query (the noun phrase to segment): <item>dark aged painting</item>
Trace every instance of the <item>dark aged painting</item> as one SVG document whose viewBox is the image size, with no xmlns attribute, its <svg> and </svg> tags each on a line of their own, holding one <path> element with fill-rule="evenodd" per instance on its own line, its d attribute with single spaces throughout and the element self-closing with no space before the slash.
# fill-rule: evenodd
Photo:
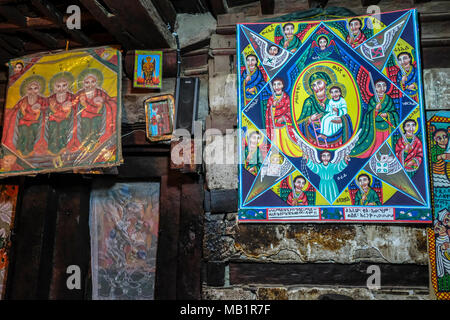
<svg viewBox="0 0 450 320">
<path fill-rule="evenodd" d="M 137 182 L 133 183 L 116 183 L 110 186 L 99 183 L 94 186 L 91 194 L 90 213 L 91 247 L 92 282 L 92 299 L 97 300 L 147 300 L 154 299 L 154 292 L 159 216 L 159 198 L 160 188 L 159 183 Z"/>
<path fill-rule="evenodd" d="M 393 222 L 430 223 L 432 219 L 429 200 L 427 151 L 425 145 L 426 134 L 422 90 L 420 55 L 416 10 L 402 10 L 373 16 L 369 15 L 322 21 L 303 21 L 237 24 L 239 126 L 240 130 L 239 219 L 243 222 L 297 221 L 334 222 Z"/>
</svg>

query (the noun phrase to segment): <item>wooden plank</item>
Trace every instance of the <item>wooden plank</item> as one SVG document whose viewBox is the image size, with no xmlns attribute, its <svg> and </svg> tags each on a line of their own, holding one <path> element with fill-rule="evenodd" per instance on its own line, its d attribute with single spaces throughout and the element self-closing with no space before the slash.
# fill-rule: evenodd
<svg viewBox="0 0 450 320">
<path fill-rule="evenodd" d="M 87 276 L 90 258 L 89 227 L 89 201 L 90 185 L 89 181 L 78 176 L 72 175 L 67 175 L 63 176 L 57 176 L 58 181 L 57 192 L 58 190 L 57 211 L 56 230 L 54 240 L 53 263 L 53 270 L 49 298 L 53 300 L 80 300 L 84 299 L 85 289 L 84 283 Z M 66 273 L 67 268 L 72 265 L 79 266 L 81 273 L 81 289 L 68 290 L 66 282 L 69 275 Z"/>
<path fill-rule="evenodd" d="M 11 54 L 14 55 L 18 55 L 20 51 L 20 50 L 14 47 L 7 41 L 1 35 L 0 37 L 0 46 Z"/>
<path fill-rule="evenodd" d="M 180 225 L 180 229 L 178 249 L 177 295 L 177 299 L 183 299 L 196 300 L 201 299 L 201 284 L 202 262 L 203 215 L 203 184 L 199 181 L 185 182 L 181 188 L 181 202 Z"/>
<path fill-rule="evenodd" d="M 31 0 L 32 5 L 37 8 L 40 12 L 58 25 L 68 34 L 73 37 L 76 41 L 81 43 L 86 46 L 89 46 L 93 44 L 92 40 L 87 37 L 82 31 L 75 29 L 68 29 L 68 28 L 64 20 L 64 15 L 57 10 L 57 9 L 53 4 L 46 0 Z"/>
<path fill-rule="evenodd" d="M 158 178 L 168 174 L 169 165 L 168 163 L 169 161 L 167 156 L 143 157 L 145 156 L 124 156 L 124 164 L 118 167 L 119 176 L 123 178 Z"/>
<path fill-rule="evenodd" d="M 159 16 L 156 9 L 151 2 L 132 1 L 112 0 L 102 0 L 112 9 L 119 14 L 117 16 L 122 27 L 135 37 L 148 48 L 170 48 L 174 43 L 174 39 L 164 23 Z M 151 37 L 149 37 L 149 33 L 151 33 Z"/>
<path fill-rule="evenodd" d="M 174 28 L 176 19 L 176 13 L 175 9 L 170 1 L 166 0 L 152 0 L 152 2 L 156 8 L 160 15 L 166 24 L 170 24 L 171 28 Z"/>
<path fill-rule="evenodd" d="M 237 212 L 238 206 L 238 192 L 235 188 L 230 190 L 211 190 L 210 195 L 211 199 L 210 208 L 211 213 L 230 213 Z"/>
<path fill-rule="evenodd" d="M 13 244 L 14 258 L 10 266 L 10 282 L 7 299 L 38 299 L 39 286 L 45 282 L 40 278 L 41 260 L 44 244 L 43 244 L 46 215 L 51 214 L 49 211 L 49 201 L 53 200 L 53 196 L 54 190 L 41 178 L 37 180 L 27 178 L 24 189 L 22 191 L 22 198 L 20 203 L 18 203 L 16 217 L 15 235 Z"/>
<path fill-rule="evenodd" d="M 31 36 L 40 42 L 41 42 L 47 47 L 51 49 L 56 49 L 61 48 L 57 39 L 52 36 L 49 35 L 49 34 L 34 30 L 30 29 L 27 29 L 26 32 Z"/>
<path fill-rule="evenodd" d="M 225 263 L 223 262 L 208 262 L 206 266 L 206 282 L 208 286 L 224 286 L 225 282 Z"/>
<path fill-rule="evenodd" d="M 273 0 L 260 0 L 261 9 L 261 13 L 264 14 L 273 14 L 274 12 L 275 5 L 275 1 Z"/>
<path fill-rule="evenodd" d="M 171 172 L 167 175 L 161 177 L 160 213 L 158 242 L 156 276 L 155 289 L 155 299 L 160 300 L 172 300 L 176 299 L 176 292 L 177 288 L 175 279 L 177 275 L 177 260 L 179 232 L 180 210 L 181 193 L 180 182 L 180 176 Z"/>
<path fill-rule="evenodd" d="M 144 44 L 138 40 L 128 32 L 122 27 L 117 16 L 107 11 L 98 1 L 86 0 L 80 0 L 83 6 L 96 18 L 98 22 L 116 38 L 123 47 L 127 49 L 136 48 L 144 48 Z"/>
<path fill-rule="evenodd" d="M 216 19 L 219 14 L 223 14 L 227 13 L 228 8 L 225 5 L 224 1 L 222 0 L 208 0 L 209 5 L 212 14 Z"/>
<path fill-rule="evenodd" d="M 27 22 L 26 18 L 16 7 L 12 6 L 4 5 L 5 6 L 0 6 L 0 15 L 4 17 L 8 22 L 11 22 L 18 25 L 22 27 L 26 27 Z"/>
<path fill-rule="evenodd" d="M 366 287 L 368 277 L 367 268 L 374 263 L 345 264 L 327 263 L 289 264 L 265 263 L 242 263 L 234 262 L 229 264 L 230 272 L 230 285 L 242 285 L 256 283 L 262 284 L 293 285 L 325 285 L 348 286 L 357 286 Z M 428 287 L 428 267 L 425 265 L 403 264 L 377 264 L 380 269 L 381 283 L 381 287 Z"/>
<path fill-rule="evenodd" d="M 210 49 L 221 49 L 219 50 L 226 49 L 235 49 L 236 47 L 236 37 L 231 35 L 224 35 L 214 34 L 211 36 L 210 45 Z"/>
<path fill-rule="evenodd" d="M 423 67 L 424 69 L 437 68 L 448 68 L 450 59 L 450 45 L 447 46 L 437 47 L 422 48 L 422 55 Z"/>
</svg>

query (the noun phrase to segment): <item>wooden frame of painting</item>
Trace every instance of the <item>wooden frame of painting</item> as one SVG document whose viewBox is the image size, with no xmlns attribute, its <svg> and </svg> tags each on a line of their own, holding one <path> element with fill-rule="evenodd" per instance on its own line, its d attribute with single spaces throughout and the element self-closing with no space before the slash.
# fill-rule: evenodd
<svg viewBox="0 0 450 320">
<path fill-rule="evenodd" d="M 134 78 L 133 83 L 133 87 L 138 88 L 162 89 L 162 51 L 135 51 Z"/>
<path fill-rule="evenodd" d="M 149 140 L 153 142 L 157 141 L 168 140 L 172 138 L 173 127 L 175 112 L 175 104 L 173 95 L 163 95 L 159 96 L 151 97 L 144 101 L 146 124 L 146 135 Z"/>
</svg>

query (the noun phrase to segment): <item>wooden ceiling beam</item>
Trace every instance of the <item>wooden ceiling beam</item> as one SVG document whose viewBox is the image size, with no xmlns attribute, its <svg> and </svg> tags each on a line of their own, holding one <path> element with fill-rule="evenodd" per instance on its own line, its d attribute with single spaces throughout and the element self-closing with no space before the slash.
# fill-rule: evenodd
<svg viewBox="0 0 450 320">
<path fill-rule="evenodd" d="M 53 50 L 56 49 L 61 48 L 61 46 L 59 46 L 58 39 L 54 38 L 54 37 L 46 33 L 31 29 L 26 30 L 27 35 L 28 34 L 32 37 L 40 42 L 41 42 L 48 48 Z"/>
<path fill-rule="evenodd" d="M 170 1 L 168 0 L 152 0 L 152 2 L 160 14 L 161 18 L 163 19 L 166 24 L 171 24 L 169 25 L 173 28 L 175 27 L 176 15 L 176 11 L 174 7 Z"/>
<path fill-rule="evenodd" d="M 27 20 L 25 16 L 16 8 L 12 6 L 3 5 L 1 6 L 0 7 L 0 15 L 4 17 L 7 21 L 15 24 L 21 27 L 26 27 L 27 25 Z"/>
<path fill-rule="evenodd" d="M 46 18 L 42 18 L 26 17 L 26 26 L 24 27 L 17 24 L 7 22 L 3 23 L 0 23 L 0 32 L 5 33 L 13 33 L 19 31 L 23 31 L 29 28 L 38 29 L 59 29 L 62 27 L 53 21 Z M 93 21 L 97 22 L 89 15 L 82 15 L 81 19 L 84 25 L 91 24 Z M 64 24 L 67 18 L 68 17 L 64 17 Z"/>
<path fill-rule="evenodd" d="M 261 13 L 266 15 L 268 14 L 272 14 L 274 13 L 275 5 L 275 0 L 260 0 L 261 12 Z"/>
<path fill-rule="evenodd" d="M 172 35 L 167 28 L 167 26 L 160 16 L 156 8 L 150 0 L 129 0 L 125 1 L 121 0 L 103 0 L 107 6 L 108 6 L 117 13 L 122 13 L 117 15 L 119 21 L 122 26 L 126 30 L 141 42 L 149 49 L 156 48 L 175 48 L 175 41 Z"/>
<path fill-rule="evenodd" d="M 23 53 L 23 45 L 24 45 L 23 41 L 16 37 L 12 37 L 4 35 L 0 35 L 0 46 L 7 51 L 14 55 L 19 55 L 22 51 Z"/>
<path fill-rule="evenodd" d="M 74 39 L 84 45 L 89 46 L 93 43 L 91 39 L 85 35 L 82 31 L 75 29 L 69 29 L 66 24 L 64 20 L 64 15 L 59 12 L 53 4 L 46 0 L 31 0 L 32 5 L 38 9 L 41 13 L 59 26 L 69 35 Z"/>
</svg>

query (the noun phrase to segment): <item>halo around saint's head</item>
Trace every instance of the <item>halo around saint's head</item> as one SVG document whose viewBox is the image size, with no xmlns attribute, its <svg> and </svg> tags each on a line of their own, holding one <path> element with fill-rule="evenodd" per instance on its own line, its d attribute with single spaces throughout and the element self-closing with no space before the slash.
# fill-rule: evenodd
<svg viewBox="0 0 450 320">
<path fill-rule="evenodd" d="M 63 80 L 67 81 L 69 89 L 73 89 L 74 82 L 75 80 L 73 75 L 72 74 L 72 73 L 65 71 L 64 71 L 54 75 L 50 80 L 49 83 L 49 90 L 52 95 L 53 92 L 55 83 L 61 80 Z"/>
<path fill-rule="evenodd" d="M 340 89 L 341 93 L 341 97 L 344 98 L 345 98 L 347 91 L 346 93 L 346 88 L 343 84 L 336 82 L 334 83 L 332 83 L 327 86 L 326 91 L 327 97 L 330 99 L 332 99 L 330 92 L 330 89 L 334 87 L 338 87 Z"/>
<path fill-rule="evenodd" d="M 84 69 L 78 76 L 77 80 L 78 84 L 78 88 L 80 88 L 84 87 L 84 86 L 83 82 L 86 77 L 90 75 L 94 76 L 97 80 L 97 86 L 100 87 L 102 86 L 103 80 L 103 76 L 102 72 L 98 69 L 94 68 L 86 68 L 88 69 Z"/>
</svg>

